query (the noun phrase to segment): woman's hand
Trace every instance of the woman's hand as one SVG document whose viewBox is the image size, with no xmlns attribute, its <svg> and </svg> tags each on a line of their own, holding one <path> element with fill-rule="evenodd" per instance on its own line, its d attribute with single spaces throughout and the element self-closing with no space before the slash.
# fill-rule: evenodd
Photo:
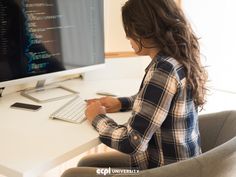
<svg viewBox="0 0 236 177">
<path fill-rule="evenodd" d="M 106 114 L 106 110 L 104 106 L 103 107 L 99 101 L 95 101 L 91 103 L 90 103 L 87 108 L 85 112 L 86 117 L 91 124 L 92 122 L 97 115 L 102 114 Z"/>
<path fill-rule="evenodd" d="M 104 106 L 106 108 L 106 112 L 108 113 L 112 113 L 120 111 L 121 107 L 121 101 L 120 103 L 119 99 L 111 97 L 104 97 L 97 99 L 93 99 L 87 100 L 88 105 L 92 104 L 91 103 L 99 101 L 103 107 Z"/>
</svg>

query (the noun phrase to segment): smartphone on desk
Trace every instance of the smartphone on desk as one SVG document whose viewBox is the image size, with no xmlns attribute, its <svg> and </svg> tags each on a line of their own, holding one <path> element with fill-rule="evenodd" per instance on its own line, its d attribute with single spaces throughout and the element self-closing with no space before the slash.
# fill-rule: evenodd
<svg viewBox="0 0 236 177">
<path fill-rule="evenodd" d="M 29 104 L 17 102 L 15 103 L 10 106 L 11 108 L 22 109 L 26 110 L 35 111 L 39 110 L 42 106 L 39 105 Z"/>
</svg>

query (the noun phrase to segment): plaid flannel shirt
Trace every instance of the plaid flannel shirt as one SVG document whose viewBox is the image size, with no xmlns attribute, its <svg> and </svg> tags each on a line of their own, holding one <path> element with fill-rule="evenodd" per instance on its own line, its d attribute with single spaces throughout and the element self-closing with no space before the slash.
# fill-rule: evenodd
<svg viewBox="0 0 236 177">
<path fill-rule="evenodd" d="M 187 86 L 184 67 L 179 62 L 173 58 L 158 54 L 152 61 L 146 69 L 146 73 L 144 77 L 139 91 L 137 95 L 130 97 L 123 97 L 118 99 L 121 101 L 122 107 L 121 111 L 124 111 L 132 109 L 132 115 L 128 121 L 128 125 L 119 125 L 113 120 L 105 115 L 99 115 L 93 120 L 92 124 L 99 133 L 101 142 L 112 148 L 124 153 L 129 154 L 131 158 L 131 167 L 138 167 L 140 170 L 157 167 L 165 165 L 192 157 L 201 154 L 197 109 L 192 98 L 191 88 Z"/>
</svg>

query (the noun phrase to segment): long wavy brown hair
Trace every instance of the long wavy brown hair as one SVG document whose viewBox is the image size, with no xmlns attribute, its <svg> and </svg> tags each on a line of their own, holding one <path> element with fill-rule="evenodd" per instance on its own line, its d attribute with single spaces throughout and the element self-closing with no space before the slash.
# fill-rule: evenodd
<svg viewBox="0 0 236 177">
<path fill-rule="evenodd" d="M 128 0 L 122 8 L 122 17 L 124 29 L 127 37 L 132 39 L 139 43 L 140 49 L 142 51 L 142 47 L 149 48 L 156 48 L 166 55 L 174 58 L 180 62 L 185 68 L 186 72 L 186 77 L 188 85 L 192 87 L 193 98 L 196 105 L 202 107 L 205 102 L 206 89 L 207 73 L 205 69 L 202 65 L 200 61 L 200 51 L 199 46 L 198 39 L 194 33 L 190 25 L 187 21 L 183 12 L 177 5 L 174 0 Z M 146 39 L 151 40 L 153 44 L 152 46 L 144 46 L 142 41 Z"/>
</svg>

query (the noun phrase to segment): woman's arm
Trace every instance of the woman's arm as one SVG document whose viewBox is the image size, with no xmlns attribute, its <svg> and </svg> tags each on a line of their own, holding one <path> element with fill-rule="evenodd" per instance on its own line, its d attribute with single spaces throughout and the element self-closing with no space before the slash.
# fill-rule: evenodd
<svg viewBox="0 0 236 177">
<path fill-rule="evenodd" d="M 99 98 L 98 98 L 87 100 L 88 105 L 91 105 L 91 103 L 100 102 L 100 104 L 106 108 L 106 112 L 111 113 L 122 111 L 127 111 L 132 109 L 134 101 L 136 97 L 136 95 L 129 97 L 125 97 L 115 98 L 110 96 Z"/>
<path fill-rule="evenodd" d="M 127 111 L 132 109 L 134 102 L 137 96 L 137 94 L 129 97 L 119 97 L 118 100 L 119 100 L 121 104 L 121 108 L 120 111 Z"/>
</svg>

